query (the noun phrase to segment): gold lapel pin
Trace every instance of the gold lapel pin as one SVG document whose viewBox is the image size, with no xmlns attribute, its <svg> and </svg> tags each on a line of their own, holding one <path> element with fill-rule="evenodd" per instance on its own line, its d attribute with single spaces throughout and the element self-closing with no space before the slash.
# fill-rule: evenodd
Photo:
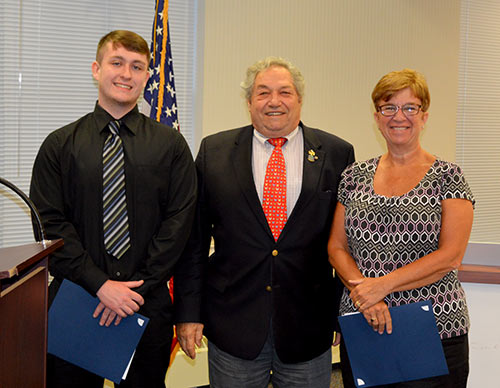
<svg viewBox="0 0 500 388">
<path fill-rule="evenodd" d="M 316 162 L 314 161 L 318 160 L 318 155 L 317 157 L 315 153 L 312 149 L 308 151 L 308 155 L 307 160 L 310 162 Z"/>
</svg>

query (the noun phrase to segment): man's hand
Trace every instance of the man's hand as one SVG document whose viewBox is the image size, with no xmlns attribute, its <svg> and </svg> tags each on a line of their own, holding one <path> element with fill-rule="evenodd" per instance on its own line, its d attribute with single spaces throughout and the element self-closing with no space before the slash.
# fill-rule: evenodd
<svg viewBox="0 0 500 388">
<path fill-rule="evenodd" d="M 104 325 L 108 327 L 109 327 L 113 321 L 114 319 L 115 323 L 114 324 L 115 326 L 119 324 L 122 318 L 122 317 L 118 315 L 113 311 L 105 306 L 102 302 L 100 302 L 93 314 L 93 318 L 97 318 L 102 311 L 102 314 L 99 323 L 102 327 Z"/>
<path fill-rule="evenodd" d="M 203 335 L 203 331 L 204 325 L 200 323 L 193 323 L 189 322 L 187 323 L 180 323 L 176 325 L 176 332 L 179 343 L 182 349 L 190 358 L 194 360 L 196 356 L 195 346 L 201 346 L 201 342 Z"/>
<path fill-rule="evenodd" d="M 99 324 L 109 326 L 115 319 L 115 325 L 119 324 L 121 319 L 133 314 L 139 310 L 140 306 L 144 304 L 144 300 L 143 297 L 131 289 L 141 286 L 144 281 L 142 280 L 138 281 L 118 282 L 120 281 L 107 280 L 97 292 L 97 295 L 100 300 L 100 302 L 93 314 L 93 317 L 96 318 L 102 313 Z"/>
<path fill-rule="evenodd" d="M 334 336 L 335 334 L 334 340 L 332 346 L 336 346 L 340 344 L 341 340 L 341 333 L 337 332 L 335 332 Z"/>
</svg>

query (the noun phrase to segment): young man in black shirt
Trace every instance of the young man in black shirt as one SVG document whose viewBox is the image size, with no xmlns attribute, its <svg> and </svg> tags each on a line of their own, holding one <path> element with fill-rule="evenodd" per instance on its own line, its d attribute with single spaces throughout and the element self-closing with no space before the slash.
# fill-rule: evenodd
<svg viewBox="0 0 500 388">
<path fill-rule="evenodd" d="M 138 311 L 151 319 L 140 342 L 126 380 L 119 387 L 164 387 L 165 374 L 168 366 L 172 336 L 172 308 L 167 282 L 184 247 L 191 227 L 196 202 L 196 176 L 191 153 L 184 139 L 178 132 L 139 113 L 137 101 L 148 79 L 149 47 L 142 37 L 132 32 L 119 30 L 105 35 L 99 42 L 96 59 L 92 64 L 92 74 L 98 85 L 98 100 L 93 111 L 74 122 L 51 133 L 42 144 L 34 165 L 30 193 L 32 199 L 40 213 L 49 239 L 64 238 L 64 247 L 52 255 L 49 268 L 54 279 L 50 286 L 49 293 L 52 300 L 64 278 L 71 280 L 99 298 L 100 302 L 93 314 L 101 325 L 119 324 L 122 319 Z M 103 379 L 55 357 L 48 356 L 48 387 L 102 387 Z M 107 167 L 109 160 L 116 158 L 115 166 L 109 168 L 118 184 L 111 190 L 122 206 L 111 211 L 103 197 L 107 192 Z M 110 218 L 118 221 L 119 228 L 113 230 L 107 222 L 107 212 L 113 213 Z M 104 234 L 115 236 L 120 243 L 117 251 Z M 106 149 L 112 141 L 117 148 L 116 154 L 106 156 Z"/>
</svg>

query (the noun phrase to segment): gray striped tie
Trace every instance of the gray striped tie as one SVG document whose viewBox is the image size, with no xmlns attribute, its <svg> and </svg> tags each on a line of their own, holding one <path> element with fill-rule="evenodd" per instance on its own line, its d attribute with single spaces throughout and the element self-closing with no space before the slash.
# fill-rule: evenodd
<svg viewBox="0 0 500 388">
<path fill-rule="evenodd" d="M 126 201 L 124 163 L 124 155 L 122 141 L 119 135 L 120 121 L 111 121 L 109 124 L 110 134 L 105 142 L 103 150 L 103 221 L 104 239 L 105 247 L 108 253 L 120 259 L 130 246 L 129 228 Z"/>
</svg>

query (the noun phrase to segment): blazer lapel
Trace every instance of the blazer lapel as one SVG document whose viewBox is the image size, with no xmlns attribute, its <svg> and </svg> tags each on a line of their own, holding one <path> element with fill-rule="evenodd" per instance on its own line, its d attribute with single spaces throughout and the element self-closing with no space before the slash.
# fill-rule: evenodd
<svg viewBox="0 0 500 388">
<path fill-rule="evenodd" d="M 286 233 L 286 230 L 299 220 L 302 210 L 313 197 L 318 190 L 318 186 L 325 159 L 325 152 L 321 150 L 321 144 L 311 129 L 305 126 L 301 122 L 301 126 L 303 130 L 304 142 L 303 175 L 301 192 L 295 206 L 283 231 L 282 235 Z"/>
<path fill-rule="evenodd" d="M 272 239 L 272 235 L 260 201 L 255 186 L 252 169 L 252 150 L 253 126 L 248 126 L 243 128 L 235 141 L 235 144 L 232 155 L 233 165 L 232 165 L 235 176 L 240 188 L 246 199 L 249 207 L 254 214 L 261 225 L 267 232 Z"/>
</svg>

